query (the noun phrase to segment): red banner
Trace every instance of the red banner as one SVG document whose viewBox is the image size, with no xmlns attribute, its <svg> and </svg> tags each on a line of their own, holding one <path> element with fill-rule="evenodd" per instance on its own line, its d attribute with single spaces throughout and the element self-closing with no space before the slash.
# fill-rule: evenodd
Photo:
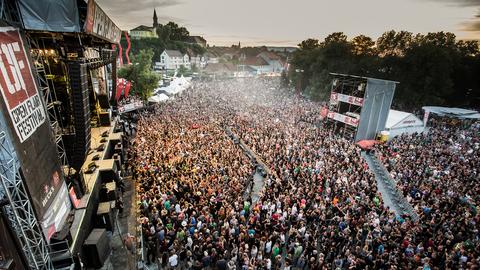
<svg viewBox="0 0 480 270">
<path fill-rule="evenodd" d="M 74 206 L 76 210 L 79 204 L 80 204 L 80 200 L 78 199 L 73 187 L 72 186 L 69 190 L 69 195 L 73 205 L 74 205 Z"/>
<path fill-rule="evenodd" d="M 124 79 L 118 79 L 117 82 L 117 86 L 115 99 L 118 101 L 122 95 L 123 91 L 125 87 L 125 84 Z"/>
<path fill-rule="evenodd" d="M 16 133 L 22 143 L 31 136 L 45 121 L 46 115 L 31 69 L 28 57 L 24 48 L 23 41 L 19 33 L 16 29 L 9 27 L 2 27 L 0 31 L 0 90 L 15 128 Z"/>
<path fill-rule="evenodd" d="M 125 99 L 128 95 L 131 87 L 131 82 L 127 81 L 125 88 L 124 95 Z"/>
</svg>

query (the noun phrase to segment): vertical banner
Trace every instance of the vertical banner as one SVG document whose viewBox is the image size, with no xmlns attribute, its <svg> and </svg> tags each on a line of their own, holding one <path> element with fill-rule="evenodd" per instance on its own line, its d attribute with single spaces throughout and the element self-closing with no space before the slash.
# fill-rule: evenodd
<svg viewBox="0 0 480 270">
<path fill-rule="evenodd" d="M 115 99 L 116 100 L 118 101 L 120 98 L 122 96 L 125 85 L 125 80 L 122 78 L 118 79 L 117 80 L 117 90 L 116 94 Z"/>
<path fill-rule="evenodd" d="M 0 90 L 2 97 L 0 103 L 1 115 L 0 119 L 13 134 L 11 139 L 21 166 L 22 177 L 30 195 L 33 207 L 47 239 L 57 230 L 61 228 L 71 207 L 62 174 L 55 141 L 51 128 L 47 119 L 47 113 L 44 105 L 42 93 L 39 92 L 36 80 L 32 72 L 32 68 L 29 57 L 24 46 L 22 34 L 16 29 L 11 27 L 0 27 Z"/>
<path fill-rule="evenodd" d="M 127 81 L 124 92 L 124 97 L 127 98 L 131 87 L 131 82 L 129 81 Z"/>
<path fill-rule="evenodd" d="M 46 121 L 46 114 L 32 74 L 30 64 L 24 48 L 23 42 L 18 31 L 13 28 L 6 27 L 0 29 L 0 72 L 2 79 L 0 79 L 0 90 L 11 118 L 17 135 L 22 143 L 31 136 L 36 130 L 40 126 Z"/>
</svg>

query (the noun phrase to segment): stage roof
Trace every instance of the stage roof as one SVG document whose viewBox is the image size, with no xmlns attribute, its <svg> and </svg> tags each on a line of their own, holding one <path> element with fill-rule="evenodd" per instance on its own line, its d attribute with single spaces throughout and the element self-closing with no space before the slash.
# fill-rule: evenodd
<svg viewBox="0 0 480 270">
<path fill-rule="evenodd" d="M 480 119 L 480 113 L 476 111 L 460 108 L 439 107 L 437 106 L 425 106 L 421 108 L 426 112 L 428 112 L 436 114 L 441 116 L 445 116 L 457 118 L 462 119 Z"/>
<path fill-rule="evenodd" d="M 88 2 L 81 0 L 23 0 L 18 2 L 24 29 L 33 31 L 63 33 L 83 33 L 94 36 L 102 40 L 112 43 L 120 43 L 121 30 L 116 25 L 94 0 L 88 0 Z"/>
</svg>

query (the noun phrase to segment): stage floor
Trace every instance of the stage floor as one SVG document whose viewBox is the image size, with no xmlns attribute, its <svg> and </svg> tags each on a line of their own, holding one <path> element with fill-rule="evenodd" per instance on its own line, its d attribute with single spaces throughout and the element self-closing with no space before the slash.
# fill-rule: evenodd
<svg viewBox="0 0 480 270">
<path fill-rule="evenodd" d="M 72 238 L 72 243 L 70 247 L 72 254 L 80 251 L 84 240 L 90 232 L 91 223 L 94 212 L 98 206 L 99 201 L 100 179 L 100 172 L 102 171 L 115 170 L 115 163 L 114 159 L 105 159 L 108 149 L 113 146 L 119 141 L 121 142 L 122 132 L 113 133 L 116 122 L 115 119 L 109 127 L 104 127 L 92 128 L 91 133 L 92 138 L 91 143 L 91 152 L 88 154 L 80 172 L 85 182 L 87 192 L 84 197 L 88 196 L 86 200 L 81 204 L 84 208 L 75 210 L 74 220 L 70 230 Z M 93 173 L 84 173 L 88 169 L 88 165 L 93 162 L 95 162 L 97 167 Z M 102 143 L 106 145 L 102 151 L 98 151 L 97 149 Z M 108 131 L 108 137 L 102 137 L 102 134 L 106 131 Z M 94 161 L 93 157 L 99 154 L 99 159 Z M 102 138 L 105 138 L 106 142 L 101 142 Z"/>
</svg>

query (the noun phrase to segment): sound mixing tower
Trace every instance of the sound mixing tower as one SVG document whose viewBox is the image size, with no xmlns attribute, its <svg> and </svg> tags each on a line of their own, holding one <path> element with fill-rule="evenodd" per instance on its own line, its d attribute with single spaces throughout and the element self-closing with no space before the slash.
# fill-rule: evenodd
<svg viewBox="0 0 480 270">
<path fill-rule="evenodd" d="M 376 135 L 385 128 L 385 125 L 393 98 L 397 82 L 343 74 L 331 73 L 333 77 L 332 82 L 330 99 L 327 117 L 330 122 L 332 122 L 336 131 L 350 139 L 357 141 L 367 139 L 375 139 Z"/>
</svg>

